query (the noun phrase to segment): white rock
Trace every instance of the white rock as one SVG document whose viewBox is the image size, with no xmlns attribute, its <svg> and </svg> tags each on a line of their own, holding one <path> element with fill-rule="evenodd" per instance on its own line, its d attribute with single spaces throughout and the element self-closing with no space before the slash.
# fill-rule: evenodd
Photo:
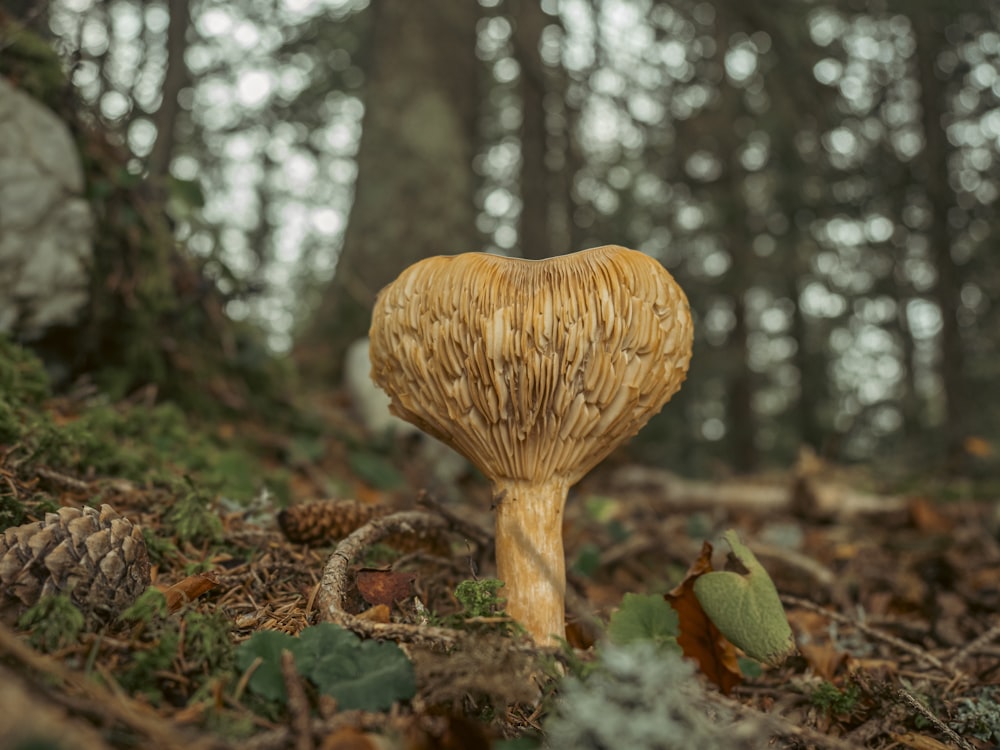
<svg viewBox="0 0 1000 750">
<path fill-rule="evenodd" d="M 428 435 L 415 426 L 397 417 L 389 411 L 390 399 L 370 378 L 369 340 L 365 338 L 353 342 L 346 353 L 343 373 L 344 387 L 350 398 L 353 411 L 360 421 L 367 435 L 375 440 L 386 439 L 394 440 L 415 438 L 419 440 L 418 457 L 427 467 L 431 476 L 442 485 L 451 485 L 469 471 L 469 466 L 465 458 L 443 443 Z"/>
<path fill-rule="evenodd" d="M 88 301 L 93 254 L 91 238 L 93 223 L 90 208 L 83 195 L 84 178 L 78 151 L 66 125 L 51 111 L 0 76 L 0 332 L 28 340 L 42 336 L 49 327 L 77 323 Z"/>
</svg>

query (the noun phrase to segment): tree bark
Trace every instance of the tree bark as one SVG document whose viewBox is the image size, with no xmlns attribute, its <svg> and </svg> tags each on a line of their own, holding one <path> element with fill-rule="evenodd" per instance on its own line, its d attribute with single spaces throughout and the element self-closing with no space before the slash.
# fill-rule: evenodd
<svg viewBox="0 0 1000 750">
<path fill-rule="evenodd" d="M 516 0 L 512 6 L 514 25 L 513 37 L 516 56 L 520 64 L 520 85 L 522 116 L 520 131 L 520 147 L 521 155 L 520 186 L 522 202 L 518 236 L 522 257 L 532 259 L 541 259 L 552 256 L 552 239 L 549 225 L 550 205 L 550 173 L 546 164 L 547 138 L 545 101 L 546 93 L 545 70 L 539 47 L 542 32 L 546 25 L 546 17 L 538 0 Z"/>
<path fill-rule="evenodd" d="M 297 357 L 306 375 L 318 379 L 339 379 L 347 346 L 367 333 L 372 305 L 379 290 L 409 265 L 427 256 L 477 250 L 480 239 L 475 227 L 474 193 L 476 180 L 472 165 L 476 142 L 477 91 L 476 26 L 480 13 L 478 3 L 443 0 L 384 0 L 372 6 L 374 29 L 371 65 L 368 71 L 354 202 L 334 276 L 297 347 Z"/>
<path fill-rule="evenodd" d="M 964 400 L 963 365 L 964 354 L 957 314 L 960 307 L 960 274 L 951 255 L 951 234 L 948 224 L 948 214 L 955 204 L 948 165 L 949 147 L 945 130 L 946 87 L 937 70 L 936 59 L 940 50 L 949 47 L 945 34 L 945 24 L 933 14 L 915 13 L 910 16 L 915 32 L 917 73 L 921 88 L 922 123 L 926 145 L 919 158 L 920 181 L 926 186 L 931 215 L 929 234 L 930 247 L 938 278 L 933 294 L 941 315 L 942 326 L 939 339 L 939 368 L 945 404 L 944 430 L 946 457 L 952 461 L 962 454 L 962 440 L 964 436 L 967 406 Z"/>
<path fill-rule="evenodd" d="M 168 0 L 169 18 L 166 43 L 167 53 L 167 61 L 161 95 L 161 105 L 152 117 L 156 130 L 156 139 L 147 162 L 150 179 L 157 183 L 168 174 L 175 141 L 175 132 L 178 115 L 180 111 L 179 92 L 190 83 L 190 72 L 184 59 L 187 47 L 186 35 L 190 24 L 189 0 Z"/>
</svg>

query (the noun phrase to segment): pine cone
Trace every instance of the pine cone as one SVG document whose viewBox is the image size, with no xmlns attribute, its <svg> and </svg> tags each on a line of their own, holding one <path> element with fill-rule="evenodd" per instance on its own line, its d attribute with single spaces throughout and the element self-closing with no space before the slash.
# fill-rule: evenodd
<svg viewBox="0 0 1000 750">
<path fill-rule="evenodd" d="M 8 529 L 0 535 L 0 609 L 8 609 L 12 604 L 23 610 L 37 603 L 43 597 L 65 593 L 82 611 L 91 627 L 109 622 L 132 603 L 150 583 L 150 565 L 146 546 L 139 527 L 117 513 L 107 504 L 99 509 L 88 507 L 80 509 L 67 507 L 46 515 L 44 520 Z"/>
<path fill-rule="evenodd" d="M 377 505 L 363 504 L 353 500 L 322 500 L 294 505 L 278 513 L 278 524 L 290 542 L 317 545 L 342 539 L 361 526 L 374 518 L 388 513 L 389 509 Z"/>
<path fill-rule="evenodd" d="M 319 545 L 339 541 L 372 519 L 392 513 L 393 509 L 384 506 L 360 503 L 354 500 L 321 500 L 294 505 L 278 514 L 278 524 L 290 542 L 312 545 Z M 383 540 L 384 544 L 404 552 L 424 550 L 440 556 L 447 556 L 451 550 L 446 534 L 431 532 L 423 535 L 407 534 L 392 534 Z"/>
</svg>

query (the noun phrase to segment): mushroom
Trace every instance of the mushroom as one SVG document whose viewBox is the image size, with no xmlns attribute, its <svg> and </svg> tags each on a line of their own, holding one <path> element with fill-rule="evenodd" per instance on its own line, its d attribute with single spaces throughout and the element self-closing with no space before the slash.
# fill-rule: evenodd
<svg viewBox="0 0 1000 750">
<path fill-rule="evenodd" d="M 495 511 L 497 575 L 506 585 L 507 613 L 525 627 L 539 645 L 552 645 L 565 636 L 565 566 L 561 524 L 568 489 L 659 411 L 684 382 L 691 356 L 692 324 L 686 295 L 660 263 L 643 253 L 612 245 L 538 261 L 476 253 L 431 257 L 412 265 L 377 295 L 370 332 L 372 379 L 391 397 L 391 411 L 462 453 L 491 481 Z"/>
</svg>

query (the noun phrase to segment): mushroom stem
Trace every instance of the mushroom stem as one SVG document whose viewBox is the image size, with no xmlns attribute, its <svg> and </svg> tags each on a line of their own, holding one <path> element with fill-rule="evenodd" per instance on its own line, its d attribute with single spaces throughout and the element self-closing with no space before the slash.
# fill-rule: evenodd
<svg viewBox="0 0 1000 750">
<path fill-rule="evenodd" d="M 569 483 L 561 480 L 552 480 L 542 483 L 502 480 L 494 484 L 496 515 L 496 556 L 498 577 L 506 583 L 502 592 L 507 598 L 506 613 L 524 626 L 538 645 L 553 646 L 565 637 L 565 562 L 562 537 L 563 514 Z"/>
</svg>

